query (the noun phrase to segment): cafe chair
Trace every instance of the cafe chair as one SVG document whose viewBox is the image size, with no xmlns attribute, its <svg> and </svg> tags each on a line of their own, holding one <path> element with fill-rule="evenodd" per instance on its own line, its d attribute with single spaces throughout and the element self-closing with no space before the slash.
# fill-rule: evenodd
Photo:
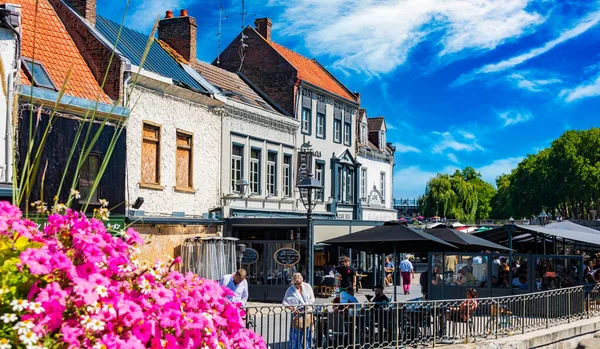
<svg viewBox="0 0 600 349">
<path fill-rule="evenodd" d="M 337 280 L 335 278 L 327 277 L 326 279 L 325 277 L 320 289 L 322 293 L 321 293 L 323 297 L 330 297 L 334 294 Z"/>
<path fill-rule="evenodd" d="M 315 294 L 319 296 L 322 295 L 322 289 L 324 281 L 325 278 L 322 276 L 315 276 L 314 279 L 314 285 L 313 290 Z"/>
</svg>

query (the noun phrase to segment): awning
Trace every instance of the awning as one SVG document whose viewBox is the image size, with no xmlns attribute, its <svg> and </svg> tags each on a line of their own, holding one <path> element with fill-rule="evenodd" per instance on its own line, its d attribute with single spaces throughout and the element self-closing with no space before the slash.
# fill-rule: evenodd
<svg viewBox="0 0 600 349">
<path fill-rule="evenodd" d="M 537 233 L 581 243 L 600 246 L 600 233 L 594 232 L 584 229 L 578 229 L 574 226 L 571 226 L 571 229 L 564 229 L 559 223 L 555 225 L 540 226 L 538 225 L 514 225 L 514 230 L 512 234 L 513 239 L 526 234 L 529 235 Z M 511 229 L 509 224 L 501 227 L 496 228 L 485 231 L 473 233 L 473 235 L 495 242 L 503 242 L 508 240 L 508 233 L 507 229 Z"/>
</svg>

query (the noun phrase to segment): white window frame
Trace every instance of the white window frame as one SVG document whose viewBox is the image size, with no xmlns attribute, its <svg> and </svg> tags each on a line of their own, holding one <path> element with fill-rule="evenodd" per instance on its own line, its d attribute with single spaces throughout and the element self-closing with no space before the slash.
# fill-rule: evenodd
<svg viewBox="0 0 600 349">
<path fill-rule="evenodd" d="M 346 193 L 346 200 L 349 204 L 354 202 L 354 178 L 353 171 L 347 168 L 346 173 L 347 180 L 346 185 L 347 188 Z"/>
<path fill-rule="evenodd" d="M 385 203 L 386 185 L 386 174 L 385 172 L 381 172 L 380 175 L 380 188 L 382 203 Z"/>
<path fill-rule="evenodd" d="M 251 149 L 250 154 L 250 169 L 249 174 L 250 180 L 249 178 L 250 194 L 260 194 L 261 189 L 260 182 L 261 181 L 260 160 L 262 153 L 262 151 L 258 149 Z M 251 153 L 256 152 L 258 153 L 258 158 L 253 157 Z"/>
<path fill-rule="evenodd" d="M 321 113 L 317 113 L 316 122 L 316 136 L 320 138 L 325 138 L 325 114 Z"/>
<path fill-rule="evenodd" d="M 341 120 L 334 119 L 334 142 L 336 142 L 340 143 L 341 141 Z"/>
<path fill-rule="evenodd" d="M 312 112 L 310 108 L 302 107 L 301 124 L 302 129 L 302 133 L 309 134 L 311 133 L 311 116 Z"/>
<path fill-rule="evenodd" d="M 361 126 L 361 143 L 363 144 L 367 144 L 367 126 L 363 124 Z"/>
<path fill-rule="evenodd" d="M 236 185 L 237 180 L 243 179 L 243 159 L 244 147 L 240 145 L 232 145 L 231 162 L 232 160 L 231 167 L 231 176 L 232 192 L 237 192 L 238 189 Z M 241 155 L 234 155 L 234 148 L 241 148 Z"/>
<path fill-rule="evenodd" d="M 385 132 L 384 131 L 380 131 L 380 148 L 381 150 L 385 150 L 386 144 L 385 136 Z"/>
<path fill-rule="evenodd" d="M 363 201 L 366 201 L 367 191 L 367 169 L 365 168 L 361 168 L 361 199 L 363 199 Z"/>
<path fill-rule="evenodd" d="M 284 197 L 291 197 L 291 190 L 290 192 L 291 184 L 291 171 L 292 157 L 288 155 L 284 155 L 283 170 L 283 193 Z M 285 164 L 287 159 L 289 159 L 289 163 Z"/>
<path fill-rule="evenodd" d="M 278 195 L 277 194 L 277 190 L 276 186 L 277 182 L 276 180 L 277 170 L 276 171 L 277 165 L 277 153 L 273 152 L 268 152 L 267 157 L 267 194 L 274 196 Z M 269 157 L 274 156 L 274 161 L 271 161 Z"/>
<path fill-rule="evenodd" d="M 350 146 L 351 144 L 352 125 L 351 123 L 347 123 L 345 121 L 343 126 L 344 128 L 344 144 Z"/>
</svg>

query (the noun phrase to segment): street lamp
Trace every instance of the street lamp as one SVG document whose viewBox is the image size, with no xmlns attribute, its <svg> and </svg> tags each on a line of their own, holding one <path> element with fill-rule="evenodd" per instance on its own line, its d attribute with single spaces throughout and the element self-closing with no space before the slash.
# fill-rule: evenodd
<svg viewBox="0 0 600 349">
<path fill-rule="evenodd" d="M 299 190 L 301 199 L 304 206 L 307 211 L 308 228 L 307 245 L 307 283 L 313 286 L 314 260 L 314 232 L 312 212 L 321 197 L 321 195 L 323 188 L 320 182 L 309 173 L 307 177 L 301 180 L 297 186 Z"/>
<path fill-rule="evenodd" d="M 236 255 L 237 253 L 237 258 L 239 266 L 239 269 L 241 269 L 242 265 L 242 260 L 246 249 L 246 245 L 244 244 L 237 244 Z"/>
<path fill-rule="evenodd" d="M 538 217 L 539 221 L 541 226 L 544 226 L 546 223 L 549 216 L 542 210 Z"/>
<path fill-rule="evenodd" d="M 238 190 L 238 192 L 242 197 L 245 196 L 249 187 L 249 184 L 247 180 L 245 179 L 240 179 L 235 182 L 236 187 Z"/>
</svg>

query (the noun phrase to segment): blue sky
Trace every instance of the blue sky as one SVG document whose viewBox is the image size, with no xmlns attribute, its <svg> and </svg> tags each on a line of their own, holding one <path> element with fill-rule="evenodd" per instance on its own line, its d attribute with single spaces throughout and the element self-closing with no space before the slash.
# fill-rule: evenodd
<svg viewBox="0 0 600 349">
<path fill-rule="evenodd" d="M 546 147 L 566 130 L 600 127 L 600 1 L 505 0 L 246 0 L 245 24 L 252 24 L 255 18 L 270 17 L 273 21 L 273 40 L 309 57 L 314 57 L 352 90 L 361 92 L 361 103 L 370 116 L 384 115 L 388 123 L 388 140 L 397 146 L 394 186 L 395 198 L 414 197 L 423 194 L 427 179 L 439 172 L 452 172 L 457 167 L 474 166 L 491 183 L 498 174 L 510 172 L 523 157 Z M 148 34 L 155 20 L 171 8 L 176 14 L 184 7 L 198 22 L 198 58 L 210 62 L 217 56 L 219 5 L 223 7 L 222 48 L 239 33 L 241 25 L 241 0 L 132 0 L 126 18 L 126 25 Z M 98 14 L 119 21 L 125 8 L 122 2 L 98 0 Z"/>
</svg>

